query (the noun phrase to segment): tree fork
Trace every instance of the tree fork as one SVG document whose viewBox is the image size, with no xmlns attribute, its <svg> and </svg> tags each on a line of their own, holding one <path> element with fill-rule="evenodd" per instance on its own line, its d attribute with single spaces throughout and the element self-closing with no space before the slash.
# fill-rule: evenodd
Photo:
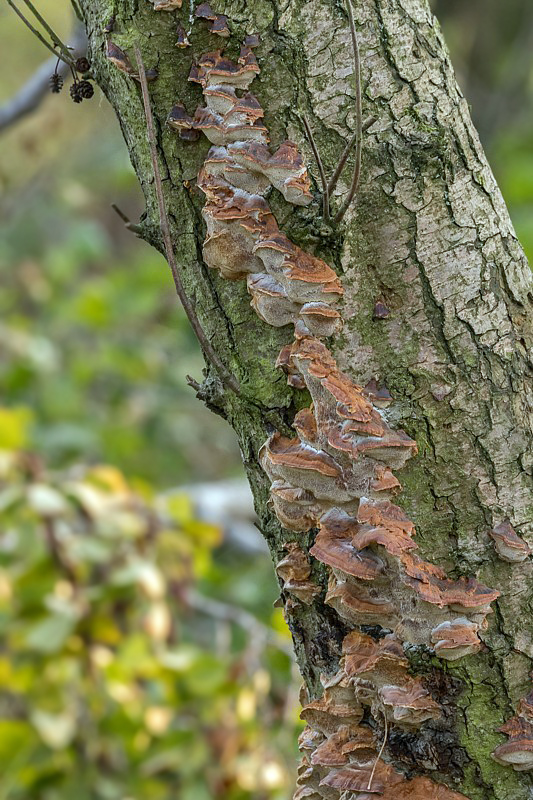
<svg viewBox="0 0 533 800">
<path fill-rule="evenodd" d="M 318 204 L 293 210 L 275 193 L 268 200 L 292 240 L 336 268 L 344 283 L 343 332 L 331 340 L 334 358 L 357 384 L 386 386 L 394 398 L 389 421 L 416 440 L 421 453 L 400 472 L 404 491 L 397 500 L 416 524 L 419 552 L 454 578 L 470 575 L 501 592 L 487 629 L 481 632 L 485 650 L 447 665 L 420 646 L 406 649 L 413 671 L 446 709 L 446 725 L 425 738 L 407 736 L 391 727 L 384 751 L 393 767 L 475 799 L 520 800 L 531 795 L 531 775 L 498 763 L 490 753 L 510 742 L 497 729 L 515 713 L 525 720 L 533 649 L 531 628 L 527 626 L 531 560 L 509 563 L 500 557 L 489 534 L 506 521 L 526 540 L 532 537 L 531 380 L 532 310 L 530 273 L 469 118 L 466 102 L 458 90 L 437 23 L 423 0 L 360 0 L 353 10 L 360 43 L 364 115 L 378 118 L 366 136 L 357 207 L 347 210 L 342 238 L 320 228 Z M 163 185 L 185 289 L 198 297 L 198 317 L 228 370 L 240 375 L 244 398 L 227 391 L 220 401 L 239 438 L 264 530 L 277 563 L 288 556 L 284 545 L 295 538 L 280 526 L 267 505 L 269 483 L 258 464 L 258 451 L 273 427 L 287 434 L 301 399 L 274 366 L 278 352 L 291 341 L 290 328 L 271 328 L 253 315 L 243 283 L 223 281 L 201 263 L 201 199 L 193 184 L 207 153 L 206 143 L 185 143 L 165 127 L 166 115 L 177 101 L 192 110 L 202 98 L 197 88 L 187 82 L 192 50 L 174 48 L 176 22 L 187 25 L 188 9 L 156 13 L 150 3 L 138 0 L 117 13 L 113 40 L 128 53 L 138 38 L 146 67 L 158 67 L 159 79 L 150 85 L 161 160 L 169 174 Z M 351 135 L 350 34 L 343 11 L 334 0 L 282 3 L 254 0 L 246 4 L 246 21 L 230 2 L 220 9 L 229 17 L 231 54 L 247 33 L 260 31 L 262 43 L 256 54 L 262 71 L 253 88 L 263 108 L 273 145 L 294 137 L 313 163 L 294 109 L 310 118 L 323 163 L 330 175 Z M 99 0 L 83 0 L 95 76 L 115 109 L 147 200 L 146 234 L 162 250 L 157 206 L 138 84 L 105 61 L 103 50 L 107 5 Z M 326 568 L 310 561 L 310 581 L 323 589 L 310 605 L 289 602 L 288 618 L 310 699 L 321 695 L 320 675 L 335 673 L 348 628 L 325 602 Z M 190 36 L 195 56 L 219 46 L 218 39 L 196 24 Z M 314 544 L 313 532 L 297 537 L 304 553 Z M 341 204 L 350 188 L 339 182 L 335 192 Z"/>
</svg>

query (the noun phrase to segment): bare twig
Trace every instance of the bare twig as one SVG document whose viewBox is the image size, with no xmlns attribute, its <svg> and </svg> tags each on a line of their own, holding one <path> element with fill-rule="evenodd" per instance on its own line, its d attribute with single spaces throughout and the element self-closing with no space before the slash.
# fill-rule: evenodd
<svg viewBox="0 0 533 800">
<path fill-rule="evenodd" d="M 385 711 L 382 711 L 384 719 L 384 734 L 382 744 L 373 766 L 370 776 L 367 788 L 369 792 L 372 788 L 373 781 L 376 770 L 386 745 L 388 737 L 388 722 Z"/>
<path fill-rule="evenodd" d="M 187 384 L 197 392 L 200 392 L 202 388 L 202 385 L 195 379 L 191 376 L 190 375 L 186 375 L 186 380 Z"/>
<path fill-rule="evenodd" d="M 201 595 L 193 590 L 188 590 L 186 597 L 186 602 L 189 607 L 214 619 L 235 624 L 242 628 L 253 636 L 259 637 L 287 655 L 292 661 L 294 657 L 291 645 L 275 632 L 266 626 L 258 619 L 247 611 L 218 600 Z"/>
<path fill-rule="evenodd" d="M 329 221 L 330 215 L 330 209 L 328 185 L 322 161 L 308 121 L 304 115 L 302 119 L 310 145 L 311 147 L 319 170 L 322 187 L 322 199 L 323 217 L 326 222 Z"/>
<path fill-rule="evenodd" d="M 357 132 L 355 132 L 346 146 L 342 154 L 335 170 L 328 184 L 328 189 L 330 197 L 334 189 L 343 170 L 350 153 L 357 139 Z M 364 122 L 362 128 L 363 134 L 367 130 L 377 121 L 377 117 L 373 116 Z"/>
<path fill-rule="evenodd" d="M 42 44 L 55 55 L 55 57 L 60 59 L 70 66 L 72 62 L 70 56 L 67 58 L 56 50 L 53 45 L 46 41 L 46 40 L 42 35 L 29 21 L 15 4 L 12 0 L 7 0 L 8 3 L 23 22 Z"/>
<path fill-rule="evenodd" d="M 57 60 L 57 56 L 46 60 L 16 94 L 0 107 L 0 131 L 4 130 L 24 116 L 38 108 L 43 99 L 49 94 L 50 86 L 50 77 L 53 72 Z M 61 61 L 57 71 L 63 78 L 69 73 L 68 65 Z"/>
<path fill-rule="evenodd" d="M 139 46 L 135 43 L 134 50 L 140 81 L 153 170 L 155 187 L 160 217 L 160 227 L 168 263 L 171 269 L 176 290 L 191 325 L 207 357 L 218 372 L 223 383 L 236 394 L 240 394 L 240 387 L 238 382 L 222 362 L 206 336 L 200 324 L 193 304 L 188 297 L 183 286 L 176 262 L 162 185 L 159 167 L 154 123 L 145 71 Z"/>
<path fill-rule="evenodd" d="M 58 47 L 63 53 L 65 60 L 71 60 L 69 48 L 65 45 L 42 15 L 30 0 L 22 0 L 30 10 L 48 34 L 52 40 L 52 43 Z"/>
<path fill-rule="evenodd" d="M 126 228 L 137 235 L 141 235 L 143 231 L 142 226 L 131 222 L 129 218 L 114 202 L 110 205 L 113 209 L 122 220 Z"/>
<path fill-rule="evenodd" d="M 76 16 L 79 21 L 83 21 L 83 16 L 80 8 L 76 0 L 71 0 L 71 4 L 73 8 L 74 12 Z"/>
<path fill-rule="evenodd" d="M 357 34 L 355 27 L 351 0 L 346 0 L 346 4 L 348 15 L 353 49 L 356 103 L 356 129 L 355 133 L 356 139 L 355 167 L 351 186 L 348 195 L 334 218 L 334 223 L 339 224 L 342 220 L 354 197 L 355 197 L 359 184 L 361 169 L 362 145 L 362 135 L 363 131 L 362 118 L 362 101 L 360 57 Z"/>
</svg>

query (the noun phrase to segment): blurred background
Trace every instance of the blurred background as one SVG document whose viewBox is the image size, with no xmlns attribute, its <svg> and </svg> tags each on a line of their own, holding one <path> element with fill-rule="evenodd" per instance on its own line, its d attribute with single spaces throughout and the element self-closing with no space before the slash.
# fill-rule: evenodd
<svg viewBox="0 0 533 800">
<path fill-rule="evenodd" d="M 253 512 L 232 430 L 197 401 L 184 376 L 201 377 L 201 353 L 177 303 L 163 259 L 126 229 L 109 207 L 114 202 L 134 221 L 143 211 L 142 199 L 115 117 L 100 94 L 78 106 L 71 102 L 67 88 L 60 95 L 48 95 L 34 112 L 0 131 L 0 764 L 0 800 L 288 800 L 294 780 L 298 730 L 298 678 L 291 656 L 290 638 L 279 609 L 272 608 L 279 593 L 267 553 L 253 524 Z M 533 59 L 533 6 L 526 0 L 435 0 L 432 4 L 445 31 L 460 82 L 526 252 L 533 255 Z M 0 114 L 48 55 L 5 4 L 0 11 Z M 38 4 L 58 33 L 68 39 L 70 4 L 44 0 Z"/>
</svg>

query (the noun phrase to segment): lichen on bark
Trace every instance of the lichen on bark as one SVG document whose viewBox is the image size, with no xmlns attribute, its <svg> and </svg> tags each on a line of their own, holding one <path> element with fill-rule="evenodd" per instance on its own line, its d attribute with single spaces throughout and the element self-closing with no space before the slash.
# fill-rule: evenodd
<svg viewBox="0 0 533 800">
<path fill-rule="evenodd" d="M 403 494 L 400 501 L 416 524 L 421 551 L 453 575 L 472 574 L 503 592 L 484 638 L 486 651 L 444 671 L 460 682 L 451 703 L 450 727 L 460 738 L 449 741 L 450 760 L 436 758 L 424 769 L 474 800 L 521 800 L 532 795 L 532 778 L 495 763 L 489 754 L 504 738 L 496 731 L 528 688 L 533 652 L 532 629 L 525 623 L 531 612 L 531 561 L 510 565 L 498 559 L 487 532 L 506 517 L 525 538 L 533 541 L 531 352 L 533 315 L 530 273 L 469 117 L 467 104 L 457 86 L 439 28 L 425 0 L 358 0 L 354 9 L 361 45 L 365 116 L 373 114 L 378 120 L 366 137 L 361 190 L 342 231 L 331 232 L 320 223 L 318 202 L 307 209 L 293 209 L 279 197 L 271 204 L 286 233 L 297 243 L 334 265 L 343 278 L 345 327 L 331 347 L 341 366 L 363 386 L 372 378 L 386 384 L 395 398 L 395 422 L 417 440 L 421 454 L 402 471 Z M 83 0 L 96 77 L 116 111 L 148 205 L 143 225 L 146 238 L 162 249 L 138 85 L 107 65 L 102 52 L 104 23 L 116 13 L 116 42 L 126 51 L 138 40 L 147 67 L 157 67 L 160 76 L 151 86 L 167 203 L 187 291 L 196 296 L 199 317 L 222 358 L 242 383 L 243 396 L 238 399 L 222 391 L 213 375 L 208 375 L 205 390 L 209 404 L 220 411 L 236 429 L 266 535 L 276 561 L 282 557 L 287 536 L 267 508 L 268 484 L 258 465 L 258 449 L 271 429 L 288 432 L 295 412 L 306 401 L 289 389 L 274 365 L 279 349 L 290 341 L 290 331 L 264 325 L 251 311 L 243 284 L 228 284 L 206 269 L 201 256 L 202 226 L 195 178 L 207 152 L 207 144 L 185 144 L 164 125 L 168 111 L 178 100 L 193 112 L 201 92 L 187 81 L 191 57 L 217 46 L 204 28 L 194 26 L 191 49 L 175 48 L 176 20 L 187 20 L 190 9 L 156 14 L 147 0 L 129 1 L 114 9 L 107 0 Z M 229 17 L 233 35 L 228 48 L 231 54 L 245 33 L 260 30 L 263 42 L 258 52 L 262 73 L 254 85 L 275 145 L 287 137 L 296 140 L 313 164 L 297 112 L 309 117 L 326 166 L 331 171 L 353 127 L 353 89 L 349 32 L 342 4 L 329 0 L 254 1 L 213 4 Z M 319 598 L 312 607 L 298 607 L 288 617 L 302 673 L 312 693 L 318 690 L 320 672 L 331 672 L 339 658 L 345 628 Z M 397 763 L 422 769 L 407 740 L 398 739 Z M 431 677 L 436 661 L 413 652 L 413 668 Z M 391 311 L 385 319 L 376 319 L 372 311 L 379 300 Z M 325 580 L 322 568 L 315 566 L 314 578 Z M 309 548 L 313 536 L 307 534 L 302 543 Z"/>
</svg>

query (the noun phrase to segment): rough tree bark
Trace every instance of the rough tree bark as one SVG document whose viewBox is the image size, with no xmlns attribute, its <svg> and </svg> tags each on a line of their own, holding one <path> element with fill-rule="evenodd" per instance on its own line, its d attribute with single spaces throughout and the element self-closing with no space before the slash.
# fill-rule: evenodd
<svg viewBox="0 0 533 800">
<path fill-rule="evenodd" d="M 502 592 L 483 634 L 483 652 L 448 664 L 422 646 L 407 648 L 413 673 L 423 675 L 435 698 L 447 708 L 445 719 L 422 736 L 391 730 L 386 757 L 410 775 L 426 775 L 473 800 L 522 800 L 533 797 L 532 775 L 496 763 L 490 752 L 507 739 L 497 729 L 516 712 L 518 701 L 529 692 L 533 654 L 531 560 L 509 565 L 497 556 L 488 531 L 508 518 L 517 532 L 533 543 L 532 412 L 533 295 L 530 272 L 472 124 L 466 102 L 457 85 L 440 29 L 425 0 L 356 0 L 354 11 L 361 49 L 364 115 L 378 118 L 366 136 L 360 191 L 340 231 L 321 223 L 318 175 L 298 115 L 307 115 L 329 175 L 354 127 L 353 65 L 347 16 L 341 0 L 237 0 L 212 4 L 229 17 L 232 34 L 226 49 L 234 58 L 246 33 L 261 32 L 261 44 L 256 53 L 262 71 L 251 88 L 262 103 L 273 146 L 288 138 L 297 142 L 316 179 L 316 202 L 307 208 L 292 207 L 274 192 L 269 201 L 281 228 L 291 239 L 335 268 L 346 290 L 341 308 L 345 326 L 330 346 L 342 369 L 363 387 L 372 379 L 387 386 L 394 399 L 391 416 L 418 443 L 419 453 L 399 473 L 404 489 L 397 501 L 416 523 L 419 552 L 452 576 L 471 575 Z M 105 26 L 112 12 L 116 17 L 113 40 L 133 58 L 133 45 L 138 42 L 147 68 L 157 68 L 160 77 L 150 84 L 167 205 L 184 284 L 220 357 L 242 384 L 240 397 L 224 389 L 209 365 L 200 395 L 214 411 L 223 415 L 236 431 L 266 537 L 276 562 L 286 554 L 283 544 L 296 538 L 308 549 L 315 533 L 294 536 L 281 527 L 267 504 L 270 484 L 258 462 L 258 451 L 273 429 L 290 435 L 295 412 L 310 402 L 306 393 L 289 388 L 275 364 L 280 349 L 293 340 L 290 328 L 270 328 L 250 308 L 245 282 L 225 281 L 202 263 L 203 222 L 200 214 L 204 201 L 195 181 L 208 149 L 208 142 L 185 143 L 164 123 L 170 108 L 180 101 L 191 111 L 202 101 L 200 87 L 187 81 L 192 58 L 221 45 L 200 23 L 193 26 L 190 48 L 176 49 L 176 24 L 189 25 L 189 2 L 177 11 L 156 13 L 148 0 L 82 0 L 95 76 L 115 110 L 147 201 L 142 236 L 162 250 L 159 220 L 139 85 L 104 58 Z M 287 614 L 301 671 L 312 697 L 321 695 L 320 673 L 335 673 L 347 628 L 320 595 L 311 605 L 291 603 Z M 313 561 L 313 579 L 326 588 L 325 566 Z M 384 319 L 374 313 L 377 301 L 389 309 Z M 347 183 L 339 183 L 338 194 L 346 193 Z"/>
</svg>

